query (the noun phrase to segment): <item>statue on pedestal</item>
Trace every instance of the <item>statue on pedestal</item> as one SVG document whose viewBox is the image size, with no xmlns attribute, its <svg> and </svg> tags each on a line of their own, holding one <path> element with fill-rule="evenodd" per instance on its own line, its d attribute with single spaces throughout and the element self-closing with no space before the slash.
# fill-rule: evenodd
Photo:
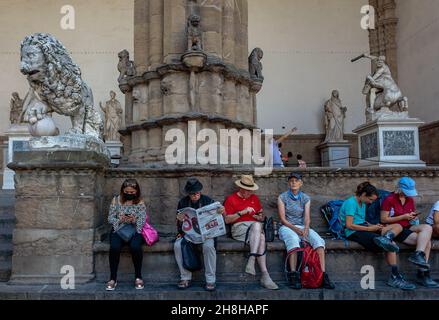
<svg viewBox="0 0 439 320">
<path fill-rule="evenodd" d="M 54 136 L 59 134 L 50 114 L 54 112 L 71 118 L 72 124 L 69 134 L 84 134 L 100 139 L 103 126 L 102 120 L 99 113 L 94 107 L 92 91 L 82 79 L 80 68 L 74 63 L 65 47 L 53 36 L 43 33 L 37 33 L 25 38 L 21 45 L 21 73 L 26 75 L 30 88 L 23 105 L 24 113 L 24 121 L 30 123 L 30 133 L 35 136 Z"/>
<path fill-rule="evenodd" d="M 110 91 L 110 95 L 111 99 L 105 103 L 105 108 L 100 102 L 100 107 L 103 112 L 105 116 L 104 136 L 105 142 L 112 141 L 120 141 L 120 135 L 118 131 L 121 128 L 123 111 L 122 107 L 120 103 L 116 98 L 116 94 L 114 91 Z"/>
<path fill-rule="evenodd" d="M 118 80 L 119 83 L 127 77 L 134 76 L 136 75 L 136 70 L 134 62 L 130 60 L 129 52 L 126 50 L 122 50 L 124 51 L 119 52 L 118 57 L 119 57 L 118 70 L 120 73 Z"/>
<path fill-rule="evenodd" d="M 252 52 L 249 57 L 249 68 L 250 78 L 255 79 L 263 81 L 264 79 L 262 72 L 263 67 L 261 61 L 263 57 L 263 50 L 259 48 L 255 48 Z"/>
<path fill-rule="evenodd" d="M 196 15 L 197 14 L 193 14 L 189 16 L 188 21 L 187 33 L 188 41 L 188 51 L 201 51 L 203 50 L 202 41 L 202 32 L 200 28 L 200 23 L 201 19 L 200 16 Z"/>
<path fill-rule="evenodd" d="M 324 107 L 325 111 L 325 121 L 326 137 L 325 142 L 340 142 L 344 141 L 344 122 L 346 115 L 347 108 L 342 106 L 338 91 L 334 90 L 330 99 L 326 102 Z"/>
<path fill-rule="evenodd" d="M 364 54 L 352 60 L 354 62 L 362 58 L 367 58 L 374 62 L 376 67 L 375 72 L 367 77 L 363 90 L 363 94 L 367 96 L 366 102 L 367 106 L 366 115 L 368 121 L 371 121 L 378 113 L 378 117 L 383 115 L 388 117 L 388 115 L 401 117 L 402 114 L 408 117 L 408 99 L 402 95 L 402 93 L 392 76 L 390 69 L 386 63 L 386 56 L 380 56 L 378 57 L 370 55 Z"/>
<path fill-rule="evenodd" d="M 23 107 L 24 101 L 20 98 L 18 93 L 14 92 L 13 94 L 12 92 L 12 98 L 10 102 L 10 122 L 12 125 L 17 124 L 21 124 L 23 121 L 22 117 L 23 115 Z"/>
</svg>

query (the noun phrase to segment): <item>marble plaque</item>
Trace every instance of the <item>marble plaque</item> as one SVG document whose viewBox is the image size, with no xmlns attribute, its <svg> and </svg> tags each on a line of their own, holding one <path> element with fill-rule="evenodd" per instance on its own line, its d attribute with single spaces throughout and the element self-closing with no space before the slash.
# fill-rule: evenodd
<svg viewBox="0 0 439 320">
<path fill-rule="evenodd" d="M 415 131 L 383 131 L 383 136 L 384 156 L 416 156 L 415 147 Z"/>
<path fill-rule="evenodd" d="M 361 158 L 364 159 L 368 159 L 378 157 L 379 153 L 378 152 L 378 135 L 377 131 L 372 133 L 361 137 Z"/>
</svg>

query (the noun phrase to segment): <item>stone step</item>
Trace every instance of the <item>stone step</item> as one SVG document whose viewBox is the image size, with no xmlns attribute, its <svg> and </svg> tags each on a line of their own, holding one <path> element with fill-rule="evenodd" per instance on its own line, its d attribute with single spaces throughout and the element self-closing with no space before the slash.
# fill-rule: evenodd
<svg viewBox="0 0 439 320">
<path fill-rule="evenodd" d="M 4 243 L 5 241 L 7 242 L 11 242 L 12 240 L 12 238 L 13 228 L 9 227 L 4 227 L 0 226 L 0 243 Z"/>
<path fill-rule="evenodd" d="M 4 282 L 9 280 L 11 272 L 11 267 L 12 265 L 11 260 L 4 261 L 0 260 L 0 282 Z"/>
<path fill-rule="evenodd" d="M 0 261 L 6 261 L 11 259 L 13 251 L 13 247 L 12 243 L 0 243 Z"/>
<path fill-rule="evenodd" d="M 120 281 L 115 291 L 109 292 L 105 291 L 105 282 L 98 281 L 83 285 L 77 285 L 74 290 L 62 290 L 59 285 L 16 286 L 4 283 L 0 285 L 0 300 L 32 299 L 37 300 L 125 300 L 129 301 L 138 300 L 150 300 L 157 301 L 164 300 L 179 301 L 196 300 L 200 301 L 223 300 L 229 300 L 247 302 L 253 301 L 282 300 L 287 301 L 310 300 L 418 300 L 439 300 L 439 289 L 428 289 L 420 287 L 414 291 L 404 291 L 388 287 L 385 282 L 377 281 L 375 285 L 375 290 L 364 290 L 360 287 L 360 283 L 346 282 L 336 282 L 336 290 L 313 289 L 291 290 L 285 282 L 279 283 L 280 290 L 272 291 L 261 288 L 259 285 L 246 283 L 217 283 L 217 290 L 213 292 L 206 292 L 202 287 L 202 283 L 194 283 L 192 287 L 183 291 L 177 290 L 174 283 L 151 283 L 145 282 L 145 290 L 135 290 L 131 281 L 124 282 Z"/>
<path fill-rule="evenodd" d="M 377 280 L 385 280 L 389 273 L 389 268 L 386 263 L 383 254 L 376 254 L 366 251 L 356 243 L 347 242 L 347 247 L 343 241 L 327 240 L 327 252 L 326 261 L 327 271 L 335 281 L 361 281 L 363 275 L 361 271 L 363 267 L 369 265 L 374 267 Z M 244 247 L 243 244 L 226 238 L 218 240 L 217 251 L 217 281 L 224 282 L 257 283 L 259 278 L 243 273 L 247 259 L 248 247 Z M 179 278 L 179 272 L 174 256 L 172 239 L 167 238 L 162 240 L 152 247 L 145 247 L 143 266 L 143 277 L 150 282 L 176 282 Z M 285 254 L 284 244 L 278 240 L 268 245 L 267 264 L 270 273 L 274 281 L 285 281 L 285 276 L 284 268 Z M 107 280 L 109 273 L 109 265 L 108 258 L 109 244 L 104 242 L 95 244 L 95 267 L 97 279 L 101 281 Z M 401 270 L 405 273 L 408 278 L 415 278 L 416 268 L 408 260 L 409 255 L 413 252 L 413 249 L 401 246 L 400 261 Z M 121 258 L 119 269 L 119 279 L 131 279 L 133 275 L 133 267 L 128 249 L 124 249 Z M 435 242 L 431 262 L 433 274 L 439 275 L 439 255 L 435 254 L 439 249 L 439 242 Z M 194 281 L 204 281 L 203 272 L 198 272 L 194 274 Z"/>
<path fill-rule="evenodd" d="M 6 216 L 8 215 L 15 216 L 15 208 L 12 206 L 0 206 L 0 220 L 4 214 Z"/>
<path fill-rule="evenodd" d="M 1 213 L 1 210 L 0 212 L 0 228 L 4 227 L 2 228 L 13 230 L 14 226 L 15 228 L 16 219 L 14 215 L 10 213 Z"/>
<path fill-rule="evenodd" d="M 0 190 L 0 207 L 5 206 L 14 206 L 15 202 L 15 193 L 14 191 L 4 190 Z"/>
</svg>

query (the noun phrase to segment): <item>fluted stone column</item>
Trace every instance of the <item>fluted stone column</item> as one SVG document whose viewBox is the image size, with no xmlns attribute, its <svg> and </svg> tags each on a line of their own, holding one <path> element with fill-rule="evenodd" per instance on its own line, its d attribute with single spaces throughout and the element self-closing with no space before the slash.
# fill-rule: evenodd
<svg viewBox="0 0 439 320">
<path fill-rule="evenodd" d="M 178 128 L 186 130 L 188 121 L 195 120 L 199 128 L 210 128 L 214 130 L 221 128 L 254 128 L 256 124 L 256 94 L 261 88 L 261 83 L 251 79 L 248 70 L 248 11 L 247 0 L 223 0 L 213 1 L 191 0 L 135 0 L 135 12 L 134 59 L 138 74 L 121 83 L 121 89 L 127 96 L 126 103 L 127 125 L 121 132 L 125 140 L 125 164 L 139 164 L 163 161 L 166 148 L 170 143 L 164 142 L 167 130 Z M 187 29 L 188 17 L 192 14 L 198 14 L 201 19 L 202 43 L 206 61 L 203 66 L 193 67 L 184 62 L 184 56 L 188 51 Z"/>
</svg>

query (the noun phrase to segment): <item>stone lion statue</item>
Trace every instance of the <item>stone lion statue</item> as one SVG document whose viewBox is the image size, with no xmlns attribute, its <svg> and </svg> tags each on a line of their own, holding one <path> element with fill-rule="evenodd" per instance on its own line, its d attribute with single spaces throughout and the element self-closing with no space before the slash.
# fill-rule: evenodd
<svg viewBox="0 0 439 320">
<path fill-rule="evenodd" d="M 118 78 L 118 82 L 120 83 L 121 81 L 127 77 L 134 76 L 136 75 L 136 70 L 134 62 L 130 60 L 130 56 L 128 51 L 126 49 L 118 53 L 119 62 L 117 67 L 120 74 Z"/>
<path fill-rule="evenodd" d="M 41 33 L 36 33 L 25 38 L 21 44 L 21 72 L 26 75 L 30 88 L 24 103 L 24 120 L 37 128 L 33 134 L 37 136 L 58 134 L 55 129 L 38 128 L 38 123 L 46 121 L 50 127 L 51 116 L 53 112 L 70 117 L 72 124 L 69 134 L 85 134 L 101 139 L 103 128 L 103 122 L 99 113 L 94 107 L 92 89 L 81 79 L 81 70 L 72 60 L 68 52 L 61 42 L 49 34 Z"/>
<path fill-rule="evenodd" d="M 262 71 L 263 67 L 261 61 L 263 57 L 263 50 L 259 48 L 255 48 L 251 53 L 249 57 L 249 71 L 251 78 L 257 79 L 264 80 L 264 78 L 262 74 Z"/>
</svg>

